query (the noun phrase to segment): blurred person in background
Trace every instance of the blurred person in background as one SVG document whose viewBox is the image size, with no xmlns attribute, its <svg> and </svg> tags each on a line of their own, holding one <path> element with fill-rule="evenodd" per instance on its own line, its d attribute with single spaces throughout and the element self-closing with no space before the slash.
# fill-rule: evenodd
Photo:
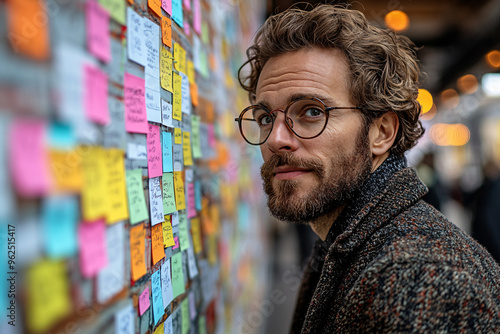
<svg viewBox="0 0 500 334">
<path fill-rule="evenodd" d="M 369 24 L 362 13 L 333 5 L 320 5 L 307 12 L 293 8 L 269 18 L 257 33 L 253 45 L 247 50 L 248 60 L 240 69 L 240 84 L 249 92 L 251 105 L 242 111 L 237 119 L 241 133 L 248 143 L 260 146 L 264 161 L 261 171 L 270 211 L 278 220 L 309 225 L 319 237 L 304 273 L 291 329 L 291 333 L 404 332 L 475 332 L 491 333 L 500 331 L 500 267 L 483 247 L 451 223 L 437 210 L 421 199 L 428 190 L 407 163 L 403 153 L 416 144 L 424 131 L 419 120 L 420 106 L 416 101 L 420 68 L 413 43 L 407 38 Z M 251 72 L 244 72 L 248 64 Z"/>
</svg>

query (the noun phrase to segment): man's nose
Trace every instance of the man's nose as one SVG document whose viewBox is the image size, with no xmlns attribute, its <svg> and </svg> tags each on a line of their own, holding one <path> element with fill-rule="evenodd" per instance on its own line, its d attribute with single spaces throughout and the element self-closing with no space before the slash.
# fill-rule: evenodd
<svg viewBox="0 0 500 334">
<path fill-rule="evenodd" d="M 272 152 L 279 153 L 277 152 L 293 151 L 297 149 L 299 144 L 298 139 L 294 134 L 287 126 L 285 122 L 285 113 L 278 111 L 274 111 L 276 114 L 276 118 L 274 122 L 273 128 L 265 144 L 263 145 L 267 145 Z"/>
</svg>

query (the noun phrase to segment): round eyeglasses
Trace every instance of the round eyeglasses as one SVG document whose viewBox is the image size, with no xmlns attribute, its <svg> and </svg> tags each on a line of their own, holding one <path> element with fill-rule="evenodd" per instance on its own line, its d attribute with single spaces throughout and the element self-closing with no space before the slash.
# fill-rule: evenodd
<svg viewBox="0 0 500 334">
<path fill-rule="evenodd" d="M 280 111 L 284 113 L 286 127 L 298 137 L 304 139 L 311 139 L 317 137 L 323 132 L 327 125 L 330 111 L 338 109 L 362 109 L 359 107 L 326 107 L 324 103 L 319 99 L 314 97 L 303 97 L 294 100 L 287 105 L 285 109 L 268 110 L 268 109 L 258 105 L 253 105 L 245 108 L 235 120 L 239 125 L 240 133 L 247 142 L 252 145 L 260 145 L 266 142 L 272 130 L 277 115 L 274 111 Z"/>
</svg>

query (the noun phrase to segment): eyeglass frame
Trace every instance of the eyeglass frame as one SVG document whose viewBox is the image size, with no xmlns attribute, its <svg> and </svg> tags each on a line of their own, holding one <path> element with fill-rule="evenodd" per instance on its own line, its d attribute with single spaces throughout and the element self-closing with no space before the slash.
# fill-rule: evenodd
<svg viewBox="0 0 500 334">
<path fill-rule="evenodd" d="M 313 139 L 321 135 L 324 131 L 328 123 L 328 119 L 330 118 L 330 110 L 334 110 L 353 109 L 361 110 L 361 107 L 327 107 L 323 101 L 316 97 L 312 96 L 304 96 L 299 98 L 295 99 L 288 103 L 285 109 L 274 109 L 269 111 L 265 107 L 258 105 L 251 105 L 242 110 L 238 118 L 235 118 L 235 121 L 238 122 L 240 133 L 244 140 L 250 145 L 259 146 L 265 143 L 269 137 L 271 133 L 274 128 L 274 124 L 276 118 L 272 115 L 276 111 L 283 112 L 285 117 L 285 125 L 293 134 L 299 138 L 304 139 Z M 287 118 L 287 113 L 290 106 L 298 101 L 302 100 L 315 100 L 323 105 L 326 116 L 326 120 L 324 125 L 320 132 L 316 135 L 311 137 L 305 137 L 298 135 L 288 123 Z M 268 134 L 266 138 L 260 143 L 256 144 L 252 143 L 247 139 L 243 133 L 242 126 L 243 115 L 252 108 L 259 108 L 270 114 L 272 120 L 272 124 L 271 129 Z"/>
</svg>

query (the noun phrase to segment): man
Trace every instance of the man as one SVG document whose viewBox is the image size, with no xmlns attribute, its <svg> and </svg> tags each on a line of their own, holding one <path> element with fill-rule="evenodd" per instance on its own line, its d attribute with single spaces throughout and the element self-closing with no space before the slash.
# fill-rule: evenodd
<svg viewBox="0 0 500 334">
<path fill-rule="evenodd" d="M 270 212 L 280 220 L 296 223 L 308 223 L 319 237 L 310 260 L 305 270 L 291 329 L 291 333 L 402 332 L 437 332 L 500 333 L 500 268 L 484 248 L 449 222 L 442 214 L 421 200 L 427 190 L 411 168 L 407 167 L 404 152 L 415 145 L 423 132 L 419 119 L 420 107 L 417 101 L 419 69 L 413 45 L 407 38 L 370 25 L 360 12 L 329 5 L 320 5 L 309 11 L 291 9 L 269 18 L 257 34 L 254 43 L 247 52 L 250 72 L 246 78 L 240 68 L 240 83 L 249 92 L 252 105 L 244 110 L 237 119 L 243 138 L 252 145 L 260 145 L 264 161 L 261 171 Z"/>
</svg>

